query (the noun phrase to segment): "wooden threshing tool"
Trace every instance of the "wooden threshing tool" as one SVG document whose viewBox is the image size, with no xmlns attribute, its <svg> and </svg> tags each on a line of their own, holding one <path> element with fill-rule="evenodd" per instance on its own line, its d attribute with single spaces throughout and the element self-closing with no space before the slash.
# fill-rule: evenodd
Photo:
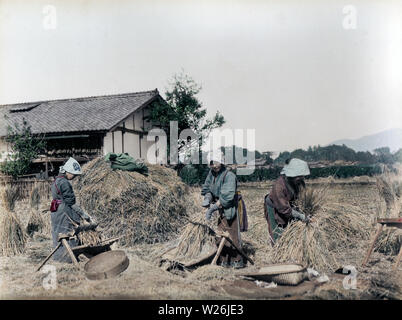
<svg viewBox="0 0 402 320">
<path fill-rule="evenodd" d="M 216 264 L 217 260 L 219 257 L 226 241 L 227 241 L 235 248 L 238 253 L 253 265 L 255 265 L 254 264 L 253 260 L 246 255 L 241 248 L 240 248 L 236 245 L 234 243 L 230 238 L 228 233 L 226 232 L 215 232 L 216 235 L 221 237 L 221 239 L 218 250 L 211 264 Z"/>
<path fill-rule="evenodd" d="M 80 232 L 91 230 L 95 230 L 98 224 L 93 223 L 84 224 L 76 227 L 73 232 L 66 234 L 59 234 L 58 239 L 58 245 L 52 251 L 37 268 L 36 271 L 39 271 L 45 264 L 54 254 L 59 248 L 62 244 L 66 249 L 67 252 L 75 266 L 80 270 L 80 267 L 76 258 L 75 255 L 79 255 L 79 254 L 84 252 L 89 249 L 96 251 L 96 249 L 106 249 L 110 250 L 109 246 L 115 242 L 119 240 L 119 238 L 114 238 L 103 240 L 99 244 L 95 245 L 87 244 L 89 245 L 82 245 L 71 248 L 68 242 L 71 238 L 75 238 Z"/>
<path fill-rule="evenodd" d="M 396 227 L 400 229 L 402 229 L 402 218 L 390 218 L 386 219 L 378 219 L 377 222 L 380 225 L 370 246 L 366 256 L 362 265 L 364 267 L 367 263 L 369 259 L 374 248 L 375 244 L 381 233 L 383 229 L 384 225 L 388 227 Z M 402 246 L 401 246 L 397 257 L 394 265 L 393 270 L 397 269 L 402 256 Z"/>
</svg>

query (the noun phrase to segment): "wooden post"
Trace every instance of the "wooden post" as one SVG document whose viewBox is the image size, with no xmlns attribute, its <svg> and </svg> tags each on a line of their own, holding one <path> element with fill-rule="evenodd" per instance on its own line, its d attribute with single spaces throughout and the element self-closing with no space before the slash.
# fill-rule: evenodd
<svg viewBox="0 0 402 320">
<path fill-rule="evenodd" d="M 222 237 L 221 242 L 220 242 L 218 250 L 211 264 L 214 265 L 216 265 L 218 259 L 221 253 L 224 246 L 226 240 L 225 237 Z"/>
<path fill-rule="evenodd" d="M 36 271 L 39 271 L 43 266 L 50 258 L 57 250 L 61 245 L 61 242 L 59 242 L 55 249 L 50 253 L 40 265 L 37 269 Z"/>
<path fill-rule="evenodd" d="M 376 242 L 383 229 L 383 224 L 380 224 L 380 225 L 374 238 L 374 239 L 371 244 L 368 251 L 365 259 L 362 265 L 363 268 L 367 263 L 374 248 Z"/>
<path fill-rule="evenodd" d="M 77 268 L 80 269 L 80 267 L 77 260 L 76 260 L 75 256 L 68 243 L 66 239 L 64 238 L 61 240 L 63 245 L 66 249 L 68 253 L 69 254 L 72 261 Z"/>
<path fill-rule="evenodd" d="M 48 162 L 46 158 L 45 167 L 45 179 L 48 179 L 49 175 L 48 177 Z"/>
</svg>

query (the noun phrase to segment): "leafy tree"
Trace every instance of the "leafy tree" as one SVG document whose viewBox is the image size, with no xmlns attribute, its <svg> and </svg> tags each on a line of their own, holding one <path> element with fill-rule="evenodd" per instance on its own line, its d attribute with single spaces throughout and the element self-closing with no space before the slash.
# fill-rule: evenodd
<svg viewBox="0 0 402 320">
<path fill-rule="evenodd" d="M 165 93 L 167 103 L 160 102 L 155 103 L 147 119 L 160 126 L 169 136 L 170 132 L 170 121 L 177 121 L 179 132 L 185 129 L 191 129 L 201 137 L 200 146 L 203 142 L 207 138 L 211 130 L 222 126 L 225 122 L 224 117 L 218 112 L 210 119 L 206 118 L 207 114 L 207 110 L 203 106 L 197 96 L 203 88 L 187 75 L 181 73 L 174 76 L 169 88 Z"/>
<path fill-rule="evenodd" d="M 285 164 L 285 162 L 286 160 L 291 158 L 291 156 L 290 152 L 286 151 L 282 152 L 280 152 L 280 153 L 276 159 L 274 160 L 274 164 L 281 165 Z"/>
<path fill-rule="evenodd" d="M 268 151 L 264 151 L 266 152 L 262 152 L 262 156 L 261 157 L 267 161 L 267 164 L 272 164 L 274 161 L 272 157 L 273 153 L 274 152 Z"/>
<path fill-rule="evenodd" d="M 45 148 L 45 143 L 42 137 L 37 137 L 32 134 L 31 128 L 26 120 L 24 119 L 21 127 L 16 123 L 13 128 L 10 124 L 7 128 L 7 135 L 5 140 L 9 145 L 11 149 L 11 153 L 0 166 L 0 171 L 5 174 L 15 178 L 28 172 L 34 159 L 38 156 L 41 150 Z"/>
<path fill-rule="evenodd" d="M 394 161 L 402 163 L 402 149 L 401 147 L 398 151 L 393 154 Z"/>
<path fill-rule="evenodd" d="M 377 159 L 377 161 L 386 164 L 392 164 L 394 161 L 392 153 L 390 152 L 390 148 L 388 147 L 382 147 L 380 148 L 374 149 L 374 154 L 376 155 Z"/>
</svg>

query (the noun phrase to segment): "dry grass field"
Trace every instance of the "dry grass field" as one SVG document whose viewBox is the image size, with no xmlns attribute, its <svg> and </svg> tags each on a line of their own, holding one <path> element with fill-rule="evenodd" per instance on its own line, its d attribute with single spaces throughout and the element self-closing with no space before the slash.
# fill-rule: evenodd
<svg viewBox="0 0 402 320">
<path fill-rule="evenodd" d="M 163 250 L 165 243 L 131 245 L 123 248 L 130 260 L 129 268 L 116 278 L 104 280 L 88 280 L 82 271 L 78 270 L 72 265 L 49 261 L 56 269 L 57 285 L 56 289 L 45 289 L 43 285 L 49 274 L 43 271 L 35 272 L 35 267 L 51 252 L 51 241 L 48 227 L 36 232 L 28 239 L 24 253 L 13 256 L 0 256 L 0 299 L 102 299 L 106 298 L 119 299 L 402 299 L 402 264 L 396 272 L 391 271 L 396 256 L 375 251 L 366 267 L 362 269 L 361 265 L 375 228 L 375 219 L 383 214 L 386 205 L 379 195 L 374 178 L 363 181 L 349 180 L 337 181 L 331 184 L 327 201 L 339 204 L 338 211 L 347 210 L 351 205 L 358 208 L 368 235 L 352 237 L 333 252 L 340 268 L 346 265 L 355 266 L 357 270 L 356 289 L 344 289 L 343 282 L 346 275 L 326 270 L 316 270 L 330 278 L 328 282 L 307 281 L 297 286 L 278 286 L 274 288 L 262 288 L 252 281 L 245 280 L 237 275 L 239 271 L 216 266 L 206 265 L 191 271 L 166 271 L 159 266 L 158 254 Z M 270 187 L 270 182 L 240 184 L 239 188 L 243 195 L 248 212 L 249 231 L 241 234 L 245 250 L 255 262 L 255 266 L 246 266 L 250 270 L 273 263 L 273 249 L 268 243 L 267 223 L 264 218 L 263 200 Z M 23 227 L 27 227 L 30 217 L 31 208 L 29 200 L 18 201 L 14 210 Z M 194 204 L 201 204 L 200 188 L 190 189 Z M 308 188 L 319 188 L 325 180 L 308 183 Z M 43 199 L 39 208 L 43 210 L 48 207 L 48 199 Z M 202 209 L 198 210 L 191 215 L 205 215 Z M 171 235 L 172 240 L 180 234 L 180 227 L 176 234 Z M 119 244 L 114 244 L 114 249 L 119 248 Z M 184 226 L 184 220 L 179 223 Z M 82 268 L 85 262 L 80 262 Z M 47 213 L 42 214 L 48 218 Z"/>
</svg>

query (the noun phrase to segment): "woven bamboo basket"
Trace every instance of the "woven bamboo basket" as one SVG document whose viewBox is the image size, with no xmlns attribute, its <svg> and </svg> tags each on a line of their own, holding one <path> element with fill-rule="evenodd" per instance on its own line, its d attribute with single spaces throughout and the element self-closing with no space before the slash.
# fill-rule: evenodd
<svg viewBox="0 0 402 320">
<path fill-rule="evenodd" d="M 281 285 L 290 285 L 294 286 L 299 284 L 308 278 L 307 270 L 305 266 L 297 264 L 276 264 L 261 268 L 255 272 L 243 273 L 239 274 L 244 277 L 267 282 L 274 282 Z"/>
</svg>

